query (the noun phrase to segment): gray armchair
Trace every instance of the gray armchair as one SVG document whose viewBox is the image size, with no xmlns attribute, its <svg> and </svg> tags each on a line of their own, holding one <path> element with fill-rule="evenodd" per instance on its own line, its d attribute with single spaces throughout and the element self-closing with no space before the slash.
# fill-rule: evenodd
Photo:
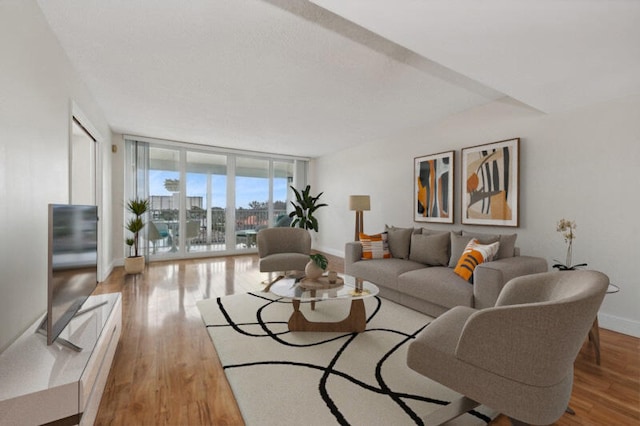
<svg viewBox="0 0 640 426">
<path fill-rule="evenodd" d="M 309 257 L 311 249 L 311 238 L 307 230 L 299 228 L 292 228 L 278 227 L 262 229 L 258 232 L 256 237 L 259 257 L 259 268 L 260 272 L 273 272 L 302 271 L 310 259 Z"/>
<path fill-rule="evenodd" d="M 573 381 L 573 363 L 590 329 L 605 294 L 609 281 L 607 275 L 594 271 L 572 271 L 568 272 L 549 272 L 518 277 L 508 282 L 498 297 L 495 307 L 481 310 L 465 307 L 456 307 L 437 318 L 420 333 L 408 348 L 407 363 L 410 368 L 464 395 L 461 399 L 437 411 L 424 420 L 426 425 L 441 424 L 464 413 L 478 405 L 483 404 L 510 417 L 515 423 L 550 424 L 559 419 L 568 407 Z"/>
</svg>

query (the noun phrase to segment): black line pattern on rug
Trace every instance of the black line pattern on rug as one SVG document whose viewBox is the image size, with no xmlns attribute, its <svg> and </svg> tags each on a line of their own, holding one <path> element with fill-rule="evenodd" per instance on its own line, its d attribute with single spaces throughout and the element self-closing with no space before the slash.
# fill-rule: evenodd
<svg viewBox="0 0 640 426">
<path fill-rule="evenodd" d="M 283 345 L 293 347 L 309 347 L 322 345 L 334 341 L 342 339 L 353 333 L 348 333 L 324 340 L 309 344 L 294 344 L 281 339 L 277 336 L 291 333 L 286 331 L 275 333 L 266 325 L 273 324 L 287 324 L 287 321 L 276 321 L 266 322 L 262 320 L 262 311 L 270 305 L 274 303 L 292 304 L 288 301 L 282 301 L 284 298 L 272 299 L 259 295 L 250 292 L 246 294 L 265 300 L 267 302 L 259 308 L 257 312 L 257 321 L 254 323 L 238 323 L 233 320 L 227 310 L 224 306 L 220 297 L 216 298 L 218 307 L 225 318 L 226 324 L 210 324 L 204 325 L 208 328 L 218 328 L 231 327 L 238 333 L 250 337 L 269 337 Z M 261 334 L 251 333 L 239 327 L 241 325 L 260 325 L 265 334 Z M 378 312 L 380 304 L 378 299 L 378 307 L 375 309 L 374 314 Z"/>
<path fill-rule="evenodd" d="M 402 395 L 391 391 L 391 390 L 387 385 L 382 375 L 382 368 L 385 362 L 391 355 L 416 337 L 425 328 L 430 324 L 426 324 L 407 337 L 405 340 L 399 343 L 385 354 L 376 365 L 376 371 L 375 376 L 381 388 L 388 392 L 387 394 L 419 425 L 423 425 L 423 421 L 402 399 L 415 399 L 413 395 L 407 394 Z M 489 417 L 475 410 L 468 411 L 468 413 L 488 423 L 492 420 Z M 451 402 L 447 402 L 430 398 L 426 398 L 429 402 L 440 405 L 447 405 Z"/>
<path fill-rule="evenodd" d="M 262 311 L 274 303 L 290 304 L 290 300 L 282 298 L 273 299 L 249 292 L 248 295 L 266 300 L 264 304 L 258 308 L 255 323 L 250 322 L 236 323 L 224 306 L 220 297 L 216 299 L 219 309 L 228 324 L 205 325 L 209 328 L 215 328 L 230 327 L 238 333 L 250 337 L 269 337 L 280 344 L 291 347 L 305 347 L 316 346 L 339 340 L 346 339 L 344 343 L 337 351 L 327 366 L 317 365 L 308 363 L 288 361 L 259 361 L 246 363 L 223 365 L 224 370 L 270 365 L 283 365 L 307 368 L 322 371 L 322 375 L 319 384 L 319 393 L 333 416 L 340 425 L 349 425 L 347 420 L 332 399 L 327 388 L 328 380 L 333 376 L 340 377 L 363 389 L 374 393 L 388 396 L 418 425 L 425 426 L 421 418 L 403 400 L 412 400 L 430 403 L 438 405 L 447 405 L 451 402 L 422 396 L 393 391 L 386 383 L 382 375 L 382 368 L 391 355 L 416 337 L 428 324 L 409 334 L 398 330 L 382 328 L 367 329 L 362 333 L 347 333 L 310 344 L 293 344 L 278 337 L 289 333 L 289 331 L 279 332 L 273 332 L 268 325 L 288 323 L 284 321 L 263 321 Z M 360 334 L 375 332 L 382 331 L 400 335 L 406 337 L 393 347 L 376 363 L 375 376 L 378 387 L 366 383 L 344 372 L 334 368 L 343 353 Z M 367 324 L 375 317 L 382 307 L 382 300 L 376 295 L 377 306 L 367 319 Z M 240 327 L 257 325 L 262 328 L 264 334 L 249 333 Z M 492 420 L 487 416 L 474 410 L 467 412 L 488 424 Z"/>
</svg>

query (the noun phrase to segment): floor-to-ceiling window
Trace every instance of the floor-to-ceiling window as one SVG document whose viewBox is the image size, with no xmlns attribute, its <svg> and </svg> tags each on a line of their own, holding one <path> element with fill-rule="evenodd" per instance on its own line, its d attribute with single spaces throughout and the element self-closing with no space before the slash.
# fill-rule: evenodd
<svg viewBox="0 0 640 426">
<path fill-rule="evenodd" d="M 149 225 L 146 230 L 147 252 L 151 259 L 173 258 L 195 256 L 206 254 L 225 254 L 256 250 L 256 234 L 262 228 L 274 226 L 289 226 L 288 212 L 292 196 L 291 185 L 303 187 L 306 183 L 307 160 L 303 159 L 218 149 L 146 139 L 142 141 L 127 138 L 127 151 L 133 154 L 127 156 L 127 198 L 149 198 L 150 204 Z"/>
<path fill-rule="evenodd" d="M 256 245 L 256 233 L 261 229 L 269 226 L 268 208 L 270 197 L 269 160 L 247 157 L 236 157 L 235 176 L 235 232 L 236 244 L 240 247 L 250 248 Z"/>
<path fill-rule="evenodd" d="M 226 239 L 227 183 L 227 156 L 223 155 L 196 151 L 186 151 L 186 191 L 188 203 L 187 208 L 187 251 L 194 252 L 223 251 L 227 250 Z"/>
<path fill-rule="evenodd" d="M 290 188 L 294 182 L 294 162 L 273 161 L 273 187 L 272 196 L 273 202 L 272 207 L 273 213 L 269 215 L 273 218 L 270 222 L 273 226 L 289 226 L 292 220 L 288 215 L 293 209 L 291 203 L 293 193 Z"/>
<path fill-rule="evenodd" d="M 150 212 L 148 220 L 147 235 L 151 254 L 159 256 L 178 252 L 179 248 L 181 200 L 180 193 L 180 151 L 176 149 L 148 146 L 148 167 L 146 179 L 148 186 L 146 190 L 150 204 Z M 142 194 L 136 195 L 143 198 Z M 138 173 L 143 172 L 139 169 Z"/>
</svg>

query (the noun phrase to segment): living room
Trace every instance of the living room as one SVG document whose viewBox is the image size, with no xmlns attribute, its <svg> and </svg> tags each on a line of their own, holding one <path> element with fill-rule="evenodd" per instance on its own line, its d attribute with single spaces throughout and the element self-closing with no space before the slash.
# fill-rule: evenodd
<svg viewBox="0 0 640 426">
<path fill-rule="evenodd" d="M 366 194 L 371 196 L 371 209 L 364 214 L 365 233 L 382 232 L 385 225 L 420 226 L 413 221 L 413 162 L 415 157 L 455 150 L 457 166 L 463 148 L 520 137 L 520 213 L 518 229 L 461 225 L 461 166 L 455 169 L 454 224 L 425 224 L 437 230 L 469 229 L 477 231 L 518 232 L 517 244 L 523 253 L 543 257 L 551 264 L 565 256 L 566 245 L 555 224 L 564 217 L 578 223 L 573 259 L 607 274 L 621 292 L 606 296 L 599 313 L 600 327 L 640 338 L 640 289 L 634 263 L 634 238 L 640 230 L 635 214 L 640 208 L 640 198 L 635 187 L 640 156 L 640 75 L 637 29 L 603 19 L 608 31 L 595 31 L 601 38 L 606 32 L 627 62 L 597 59 L 608 52 L 586 49 L 578 55 L 594 58 L 599 67 L 589 70 L 588 80 L 577 74 L 566 74 L 556 90 L 567 99 L 582 100 L 564 107 L 545 109 L 529 105 L 514 96 L 500 96 L 465 109 L 441 112 L 441 118 L 399 126 L 374 135 L 356 136 L 350 143 L 316 142 L 323 154 L 294 152 L 311 158 L 309 181 L 314 191 L 323 192 L 323 200 L 330 206 L 318 212 L 321 230 L 314 238 L 314 248 L 339 257 L 344 256 L 344 243 L 353 237 L 354 216 L 348 207 L 348 195 Z M 125 251 L 123 246 L 124 186 L 124 145 L 122 133 L 114 131 L 88 81 L 76 70 L 36 1 L 0 1 L 0 42 L 3 60 L 0 82 L 0 165 L 0 218 L 5 225 L 5 243 L 1 248 L 0 309 L 0 351 L 6 348 L 46 310 L 47 204 L 69 202 L 69 126 L 71 114 L 83 117 L 101 137 L 101 170 L 99 196 L 102 207 L 101 250 L 106 253 L 100 266 L 103 280 L 121 264 Z M 611 7 L 628 20 L 638 19 L 638 9 L 627 2 L 613 2 Z M 535 79 L 523 64 L 514 78 Z M 307 122 L 317 139 L 324 123 Z M 142 136 L 163 138 L 151 128 L 138 130 Z M 531 62 L 544 61 L 544 50 L 531 55 Z M 277 146 L 284 155 L 286 147 L 261 141 L 263 147 Z M 621 12 L 614 5 L 631 8 Z M 108 32 L 111 28 L 103 27 L 94 30 Z M 535 84 L 527 87 L 535 94 Z"/>
</svg>

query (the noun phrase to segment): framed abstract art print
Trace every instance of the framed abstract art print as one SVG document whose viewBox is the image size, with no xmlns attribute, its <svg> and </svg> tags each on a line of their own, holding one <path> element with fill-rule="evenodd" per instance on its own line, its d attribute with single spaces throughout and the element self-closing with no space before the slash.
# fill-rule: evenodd
<svg viewBox="0 0 640 426">
<path fill-rule="evenodd" d="M 508 140 L 477 146 L 462 149 L 462 224 L 468 224 L 519 227 L 519 138 Z"/>
<path fill-rule="evenodd" d="M 454 179 L 454 150 L 442 153 L 414 158 L 414 221 L 423 222 L 453 223 L 453 213 L 454 199 L 453 195 Z"/>
</svg>

